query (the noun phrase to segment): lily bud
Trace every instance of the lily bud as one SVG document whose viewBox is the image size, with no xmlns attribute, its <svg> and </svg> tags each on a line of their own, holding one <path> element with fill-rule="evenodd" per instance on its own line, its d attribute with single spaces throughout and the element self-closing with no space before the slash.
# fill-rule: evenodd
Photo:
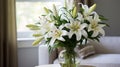
<svg viewBox="0 0 120 67">
<path fill-rule="evenodd" d="M 89 13 L 93 12 L 95 10 L 96 6 L 96 4 L 93 4 L 89 9 Z"/>
<path fill-rule="evenodd" d="M 39 45 L 39 44 L 43 39 L 44 38 L 39 38 L 33 42 L 32 45 L 34 46 Z"/>
<path fill-rule="evenodd" d="M 75 6 L 72 12 L 73 19 L 74 18 L 75 18 L 77 14 L 77 7 Z"/>
<path fill-rule="evenodd" d="M 58 16 L 57 10 L 55 4 L 53 4 L 53 11 L 55 16 Z"/>
<path fill-rule="evenodd" d="M 42 36 L 42 35 L 38 33 L 39 34 L 33 34 L 34 37 L 38 37 Z"/>
<path fill-rule="evenodd" d="M 64 7 L 67 8 L 67 1 L 65 0 Z"/>
<path fill-rule="evenodd" d="M 31 30 L 39 30 L 40 28 L 40 27 L 34 24 L 29 24 L 25 26 L 27 27 Z"/>
<path fill-rule="evenodd" d="M 45 6 L 44 9 L 47 15 L 48 13 L 49 15 L 49 11 Z"/>
</svg>

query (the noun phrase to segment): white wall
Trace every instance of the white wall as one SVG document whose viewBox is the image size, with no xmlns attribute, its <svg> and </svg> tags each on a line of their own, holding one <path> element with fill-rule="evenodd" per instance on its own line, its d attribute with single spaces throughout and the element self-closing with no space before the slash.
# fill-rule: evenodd
<svg viewBox="0 0 120 67">
<path fill-rule="evenodd" d="M 17 43 L 18 45 L 18 67 L 33 67 L 38 65 L 38 47 L 36 46 L 34 46 L 36 47 L 32 46 L 32 42 L 34 41 L 34 38 L 19 38 Z"/>
<path fill-rule="evenodd" d="M 38 47 L 27 47 L 23 48 L 18 48 L 18 67 L 33 67 L 38 65 Z"/>
<path fill-rule="evenodd" d="M 120 0 L 95 0 L 95 3 L 97 3 L 97 7 L 96 11 L 100 14 L 104 15 L 104 16 L 110 20 L 106 21 L 106 23 L 107 23 L 111 26 L 108 28 L 106 28 L 106 35 L 109 36 L 120 36 L 120 30 L 119 32 L 120 26 Z"/>
</svg>

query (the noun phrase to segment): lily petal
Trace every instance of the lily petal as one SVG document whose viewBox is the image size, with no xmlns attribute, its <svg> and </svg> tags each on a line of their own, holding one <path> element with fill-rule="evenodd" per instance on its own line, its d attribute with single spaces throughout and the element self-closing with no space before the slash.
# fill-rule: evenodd
<svg viewBox="0 0 120 67">
<path fill-rule="evenodd" d="M 104 24 L 99 24 L 100 29 L 101 28 L 107 26 Z"/>
<path fill-rule="evenodd" d="M 80 31 L 79 33 L 76 33 L 76 36 L 78 42 L 80 40 L 82 35 Z"/>
<path fill-rule="evenodd" d="M 74 33 L 71 31 L 70 31 L 68 35 L 69 37 L 70 39 Z"/>
<path fill-rule="evenodd" d="M 78 15 L 77 19 L 80 21 L 84 21 L 84 19 L 81 13 L 78 13 Z"/>
<path fill-rule="evenodd" d="M 66 40 L 62 37 L 58 38 L 58 40 L 64 41 Z"/>
<path fill-rule="evenodd" d="M 100 21 L 99 16 L 95 11 L 94 14 L 94 20 L 97 20 L 95 21 L 100 22 L 101 20 Z"/>
<path fill-rule="evenodd" d="M 64 27 L 64 25 L 61 25 L 59 28 L 61 31 Z"/>
<path fill-rule="evenodd" d="M 88 32 L 92 30 L 91 25 L 91 23 L 88 27 Z"/>
<path fill-rule="evenodd" d="M 70 28 L 70 23 L 66 23 L 65 26 L 66 28 Z"/>
<path fill-rule="evenodd" d="M 102 28 L 98 30 L 101 30 L 99 32 L 104 36 L 105 36 L 105 32 Z"/>
<path fill-rule="evenodd" d="M 63 30 L 62 31 L 62 35 L 67 35 L 69 33 L 67 31 Z"/>
<path fill-rule="evenodd" d="M 96 37 L 99 33 L 98 31 L 94 31 L 92 35 L 92 37 Z"/>
<path fill-rule="evenodd" d="M 53 46 L 56 39 L 57 38 L 52 38 L 49 44 L 49 45 Z"/>
<path fill-rule="evenodd" d="M 80 31 L 82 32 L 83 36 L 87 38 L 88 36 L 87 32 L 84 30 Z"/>
<path fill-rule="evenodd" d="M 87 28 L 87 24 L 83 23 L 85 24 L 81 24 L 81 30 L 85 28 L 86 26 Z"/>
</svg>

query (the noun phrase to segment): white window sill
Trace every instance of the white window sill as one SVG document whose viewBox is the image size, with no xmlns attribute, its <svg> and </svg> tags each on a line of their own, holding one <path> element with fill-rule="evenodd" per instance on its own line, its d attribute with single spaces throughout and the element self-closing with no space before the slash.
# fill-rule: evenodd
<svg viewBox="0 0 120 67">
<path fill-rule="evenodd" d="M 33 47 L 38 47 L 36 46 L 32 46 L 32 42 L 36 39 L 34 38 L 18 38 L 17 41 L 18 48 L 22 48 Z"/>
</svg>

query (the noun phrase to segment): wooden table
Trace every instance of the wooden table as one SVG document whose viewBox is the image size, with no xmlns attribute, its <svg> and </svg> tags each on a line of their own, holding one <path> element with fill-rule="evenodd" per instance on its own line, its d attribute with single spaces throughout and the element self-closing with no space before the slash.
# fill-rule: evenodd
<svg viewBox="0 0 120 67">
<path fill-rule="evenodd" d="M 84 65 L 80 65 L 80 67 L 120 67 L 120 64 L 111 64 L 113 63 L 109 64 L 103 64 L 97 63 L 99 64 L 94 64 L 90 65 L 92 64 Z M 45 65 L 35 66 L 36 67 L 60 67 L 60 65 L 58 64 L 47 64 L 49 65 Z"/>
</svg>

